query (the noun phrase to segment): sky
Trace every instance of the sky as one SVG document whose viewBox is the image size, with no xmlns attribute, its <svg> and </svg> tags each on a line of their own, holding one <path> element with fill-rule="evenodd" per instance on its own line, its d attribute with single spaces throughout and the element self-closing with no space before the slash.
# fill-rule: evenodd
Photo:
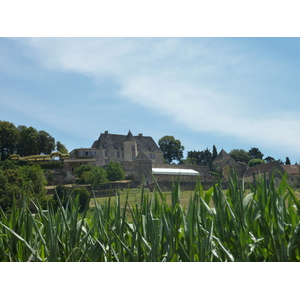
<svg viewBox="0 0 300 300">
<path fill-rule="evenodd" d="M 142 133 L 146 136 L 152 136 L 156 142 L 165 135 L 171 135 L 178 139 L 185 148 L 185 157 L 188 151 L 210 149 L 215 145 L 218 151 L 222 149 L 229 152 L 233 149 L 243 149 L 247 151 L 252 147 L 259 148 L 265 157 L 270 156 L 284 161 L 288 156 L 292 163 L 300 162 L 299 117 L 300 103 L 299 99 L 300 85 L 300 38 L 199 38 L 127 38 L 0 38 L 0 119 L 19 125 L 32 126 L 38 130 L 44 130 L 63 143 L 70 152 L 73 148 L 90 147 L 106 129 L 110 133 L 126 135 L 130 129 L 134 136 Z"/>
</svg>

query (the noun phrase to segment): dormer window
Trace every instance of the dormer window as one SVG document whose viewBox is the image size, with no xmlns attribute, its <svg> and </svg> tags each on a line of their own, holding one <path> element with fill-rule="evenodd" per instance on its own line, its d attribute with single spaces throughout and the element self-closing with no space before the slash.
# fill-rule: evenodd
<svg viewBox="0 0 300 300">
<path fill-rule="evenodd" d="M 103 147 L 105 148 L 109 147 L 108 146 L 106 141 L 104 144 L 103 142 Z"/>
</svg>

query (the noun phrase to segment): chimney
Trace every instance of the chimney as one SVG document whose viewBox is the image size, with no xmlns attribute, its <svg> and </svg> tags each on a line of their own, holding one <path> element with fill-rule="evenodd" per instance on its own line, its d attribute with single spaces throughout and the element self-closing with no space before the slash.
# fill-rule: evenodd
<svg viewBox="0 0 300 300">
<path fill-rule="evenodd" d="M 105 135 L 107 138 L 108 134 L 108 131 L 105 131 Z"/>
<path fill-rule="evenodd" d="M 138 133 L 140 134 L 138 135 L 139 139 L 141 139 L 143 135 L 142 133 Z"/>
</svg>

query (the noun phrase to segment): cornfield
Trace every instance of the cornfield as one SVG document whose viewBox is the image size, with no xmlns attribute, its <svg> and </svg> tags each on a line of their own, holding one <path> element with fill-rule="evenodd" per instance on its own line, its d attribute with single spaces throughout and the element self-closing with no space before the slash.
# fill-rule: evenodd
<svg viewBox="0 0 300 300">
<path fill-rule="evenodd" d="M 157 184 L 154 192 L 149 195 L 143 190 L 138 198 L 130 200 L 129 191 L 125 197 L 125 205 L 120 205 L 120 196 L 108 197 L 106 202 L 100 205 L 94 198 L 95 206 L 91 211 L 88 204 L 83 213 L 80 213 L 78 198 L 69 200 L 67 207 L 60 206 L 54 211 L 50 206 L 44 211 L 37 202 L 29 198 L 25 190 L 21 206 L 14 205 L 9 215 L 0 210 L 0 262 L 23 262 L 27 261 L 48 262 L 227 262 L 277 262 L 300 261 L 300 235 L 300 204 L 294 192 L 283 177 L 279 186 L 275 187 L 273 179 L 269 182 L 262 176 L 256 179 L 256 185 L 246 190 L 243 182 L 234 174 L 228 181 L 228 191 L 222 191 L 219 180 L 209 191 L 204 191 L 199 180 L 186 208 L 180 204 L 180 179 L 173 184 L 171 204 L 167 204 L 166 197 Z M 32 205 L 36 207 L 32 214 Z"/>
</svg>

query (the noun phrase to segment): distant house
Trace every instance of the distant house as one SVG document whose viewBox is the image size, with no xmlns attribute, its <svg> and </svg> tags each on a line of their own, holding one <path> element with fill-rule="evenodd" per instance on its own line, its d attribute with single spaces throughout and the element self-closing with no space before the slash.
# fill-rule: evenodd
<svg viewBox="0 0 300 300">
<path fill-rule="evenodd" d="M 229 174 L 231 173 L 234 168 L 239 177 L 243 175 L 246 170 L 247 166 L 245 163 L 241 162 L 236 162 L 223 148 L 214 160 L 212 164 L 213 166 L 213 170 L 218 173 L 223 175 L 225 179 L 228 179 Z"/>
<path fill-rule="evenodd" d="M 282 165 L 277 161 L 271 161 L 273 162 L 266 163 L 251 167 L 249 167 L 246 171 L 244 175 L 244 181 L 247 182 L 254 182 L 255 178 L 256 178 L 260 175 L 265 176 L 268 181 L 270 181 L 273 177 L 275 181 L 275 183 L 277 186 L 280 182 L 285 171 Z"/>
</svg>

